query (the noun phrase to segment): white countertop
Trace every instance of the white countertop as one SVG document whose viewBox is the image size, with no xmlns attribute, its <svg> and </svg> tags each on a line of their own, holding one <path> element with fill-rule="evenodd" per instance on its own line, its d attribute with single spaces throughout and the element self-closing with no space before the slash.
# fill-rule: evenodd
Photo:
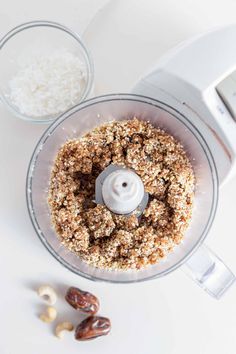
<svg viewBox="0 0 236 354">
<path fill-rule="evenodd" d="M 45 128 L 22 121 L 12 116 L 4 107 L 0 105 L 0 157 L 1 165 L 0 180 L 1 192 L 0 215 L 0 235 L 1 239 L 0 256 L 1 275 L 0 282 L 0 311 L 1 317 L 0 354 L 60 354 L 64 353 L 97 354 L 157 354 L 236 354 L 236 286 L 232 287 L 228 293 L 219 301 L 214 300 L 187 278 L 180 269 L 164 278 L 139 284 L 127 285 L 114 285 L 92 282 L 77 276 L 61 266 L 47 251 L 39 241 L 31 225 L 27 212 L 25 198 L 25 183 L 26 171 L 33 148 Z M 236 3 L 230 0 L 221 0 L 216 3 L 212 0 L 178 0 L 178 9 L 176 1 L 153 0 L 136 1 L 137 6 L 122 16 L 124 1 L 112 0 L 105 10 L 106 16 L 110 16 L 102 29 L 101 10 L 86 32 L 87 41 L 91 46 L 97 68 L 95 92 L 104 93 L 112 91 L 128 91 L 139 74 L 154 62 L 153 55 L 158 56 L 168 48 L 181 40 L 210 27 L 230 23 L 235 19 Z M 76 342 L 71 333 L 67 333 L 64 339 L 60 341 L 53 334 L 54 325 L 44 324 L 38 319 L 38 315 L 44 307 L 34 290 L 43 283 L 48 283 L 54 286 L 62 295 L 67 286 L 73 285 L 95 293 L 101 300 L 101 314 L 110 317 L 112 322 L 112 331 L 110 335 L 90 342 Z M 82 33 L 98 9 L 109 1 L 101 0 L 42 0 L 38 2 L 26 0 L 8 0 L 3 3 L 0 10 L 0 36 L 19 23 L 34 19 L 46 19 L 60 22 Z M 218 212 L 207 242 L 236 274 L 235 212 L 236 178 L 221 189 Z M 101 42 L 101 50 L 110 58 L 108 62 L 99 55 L 93 38 L 100 38 L 113 17 L 111 2 L 114 6 L 115 16 L 121 16 L 120 26 L 114 34 L 116 41 L 115 50 L 105 48 L 105 44 Z M 58 303 L 59 319 L 72 319 L 79 322 L 82 316 L 65 304 L 61 298 Z M 107 45 L 112 45 L 111 34 L 108 33 Z M 154 30 L 162 35 L 158 37 L 155 45 Z M 115 58 L 119 64 L 119 70 L 113 65 Z M 97 25 L 100 32 L 95 35 L 94 29 Z M 137 47 L 146 48 L 138 54 Z M 135 2 L 126 0 L 127 6 Z M 123 54 L 124 45 L 126 60 Z M 133 45 L 127 45 L 131 40 Z"/>
</svg>

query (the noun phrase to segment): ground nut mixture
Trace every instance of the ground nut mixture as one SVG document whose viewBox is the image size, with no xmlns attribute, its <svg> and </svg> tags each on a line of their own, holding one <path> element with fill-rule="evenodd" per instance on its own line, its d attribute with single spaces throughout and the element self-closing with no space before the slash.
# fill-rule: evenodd
<svg viewBox="0 0 236 354">
<path fill-rule="evenodd" d="M 162 130 L 153 127 L 150 123 L 135 118 L 131 120 L 116 121 L 100 126 L 78 139 L 69 141 L 62 146 L 56 158 L 51 177 L 49 196 L 49 203 L 53 225 L 62 243 L 88 263 L 100 268 L 117 269 L 127 270 L 131 268 L 138 269 L 156 263 L 173 250 L 174 246 L 180 243 L 191 218 L 194 192 L 194 174 L 190 163 L 181 145 L 171 136 Z M 144 184 L 145 191 L 149 193 L 149 202 L 142 216 L 138 219 L 134 213 L 128 217 L 112 213 L 103 205 L 98 205 L 94 202 L 95 196 L 95 183 L 97 176 L 110 164 L 124 165 L 134 170 L 141 178 Z"/>
</svg>

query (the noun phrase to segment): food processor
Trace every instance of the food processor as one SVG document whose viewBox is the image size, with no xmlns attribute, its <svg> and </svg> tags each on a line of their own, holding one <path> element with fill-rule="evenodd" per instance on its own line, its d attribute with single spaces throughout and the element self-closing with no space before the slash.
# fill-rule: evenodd
<svg viewBox="0 0 236 354">
<path fill-rule="evenodd" d="M 236 27 L 221 30 L 207 34 L 177 48 L 163 58 L 152 72 L 144 76 L 135 86 L 132 94 L 118 94 L 96 97 L 82 103 L 63 114 L 45 132 L 35 148 L 29 167 L 27 178 L 27 203 L 31 220 L 40 239 L 54 257 L 70 270 L 89 279 L 120 283 L 132 283 L 160 277 L 166 275 L 182 265 L 187 273 L 203 288 L 215 298 L 220 298 L 235 280 L 235 276 L 224 264 L 204 243 L 206 237 L 213 221 L 217 206 L 219 182 L 223 182 L 233 174 L 235 167 L 236 141 L 232 141 L 236 131 L 232 108 L 233 92 L 229 91 L 228 80 L 231 76 L 231 72 L 235 69 L 236 53 L 230 46 L 229 34 L 236 34 Z M 182 243 L 175 247 L 174 251 L 163 260 L 144 269 L 126 271 L 99 269 L 87 264 L 61 244 L 51 224 L 50 212 L 47 200 L 51 170 L 58 150 L 68 139 L 78 138 L 99 125 L 115 120 L 132 119 L 134 116 L 142 120 L 147 120 L 156 127 L 160 127 L 175 137 L 183 146 L 192 164 L 196 180 L 194 206 L 192 218 Z M 103 180 L 96 196 L 96 202 L 101 203 L 101 189 L 106 206 L 110 202 L 110 209 L 114 207 L 115 196 L 108 193 L 114 185 L 114 176 L 104 183 L 108 177 L 117 172 L 121 173 L 120 169 L 107 172 Z M 138 193 L 134 205 L 145 204 L 145 195 Z M 224 61 L 220 57 L 212 63 L 214 53 L 224 48 Z M 120 203 L 117 210 L 124 215 L 128 210 L 120 209 Z M 118 197 L 124 198 L 123 191 Z M 119 178 L 119 183 L 123 184 L 123 180 Z"/>
</svg>

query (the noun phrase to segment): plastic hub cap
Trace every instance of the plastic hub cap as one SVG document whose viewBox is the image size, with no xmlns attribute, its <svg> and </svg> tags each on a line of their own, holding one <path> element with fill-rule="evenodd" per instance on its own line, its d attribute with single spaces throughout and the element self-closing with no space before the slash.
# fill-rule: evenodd
<svg viewBox="0 0 236 354">
<path fill-rule="evenodd" d="M 118 214 L 128 214 L 135 210 L 140 204 L 144 197 L 144 187 L 142 181 L 138 175 L 134 172 L 130 170 L 126 169 L 119 169 L 109 174 L 105 179 L 102 186 L 102 194 L 103 200 L 108 209 Z"/>
</svg>

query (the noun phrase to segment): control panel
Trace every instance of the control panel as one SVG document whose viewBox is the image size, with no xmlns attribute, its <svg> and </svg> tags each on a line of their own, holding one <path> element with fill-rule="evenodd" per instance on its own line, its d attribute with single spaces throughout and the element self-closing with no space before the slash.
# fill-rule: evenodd
<svg viewBox="0 0 236 354">
<path fill-rule="evenodd" d="M 226 107 L 229 111 L 236 122 L 236 71 L 233 72 L 233 73 L 228 76 L 222 81 L 217 85 L 216 90 L 223 101 Z"/>
</svg>

